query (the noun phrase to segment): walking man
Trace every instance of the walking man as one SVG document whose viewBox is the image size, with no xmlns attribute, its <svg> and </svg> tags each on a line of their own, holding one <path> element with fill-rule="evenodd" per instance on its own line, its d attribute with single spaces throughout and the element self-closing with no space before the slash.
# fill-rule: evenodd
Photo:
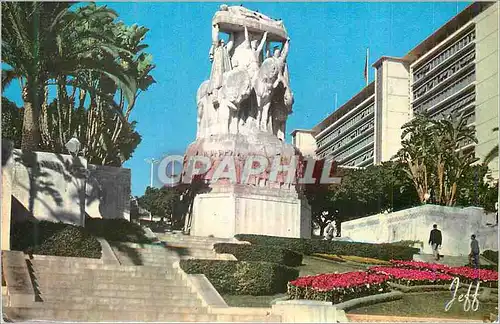
<svg viewBox="0 0 500 324">
<path fill-rule="evenodd" d="M 479 255 L 480 251 L 479 248 L 479 244 L 477 240 L 476 241 L 476 237 L 473 233 L 473 235 L 471 235 L 471 241 L 470 248 L 471 246 L 471 251 L 469 255 L 469 258 L 472 262 L 472 266 L 473 264 L 474 268 L 479 268 Z"/>
<path fill-rule="evenodd" d="M 437 229 L 437 225 L 435 223 L 430 233 L 429 244 L 431 245 L 434 257 L 436 261 L 439 261 L 440 257 L 439 252 L 439 250 L 438 250 L 442 243 L 442 238 L 441 231 Z"/>
</svg>

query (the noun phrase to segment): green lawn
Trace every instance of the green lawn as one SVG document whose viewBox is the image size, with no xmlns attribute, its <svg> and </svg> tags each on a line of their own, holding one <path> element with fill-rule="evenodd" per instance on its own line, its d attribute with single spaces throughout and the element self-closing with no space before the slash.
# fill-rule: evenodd
<svg viewBox="0 0 500 324">
<path fill-rule="evenodd" d="M 463 319 L 482 319 L 492 313 L 498 314 L 496 303 L 488 303 L 480 302 L 478 312 L 465 312 L 463 309 L 463 303 L 458 303 L 458 299 L 454 302 L 452 307 L 448 312 L 444 312 L 445 304 L 451 300 L 451 292 L 433 292 L 431 293 L 409 293 L 399 300 L 376 304 L 351 310 L 347 313 L 358 314 L 383 315 L 392 316 L 425 317 L 441 317 Z"/>
<path fill-rule="evenodd" d="M 271 303 L 274 299 L 284 297 L 287 295 L 285 294 L 276 294 L 278 295 L 264 296 L 260 296 L 238 295 L 222 295 L 223 298 L 229 306 L 234 307 L 271 307 Z"/>
<path fill-rule="evenodd" d="M 304 256 L 303 261 L 303 265 L 298 268 L 300 272 L 300 276 L 304 276 L 315 275 L 326 273 L 338 273 L 349 272 L 353 271 L 366 270 L 368 266 L 361 265 L 345 262 L 337 262 L 319 258 L 319 257 L 308 256 Z"/>
</svg>

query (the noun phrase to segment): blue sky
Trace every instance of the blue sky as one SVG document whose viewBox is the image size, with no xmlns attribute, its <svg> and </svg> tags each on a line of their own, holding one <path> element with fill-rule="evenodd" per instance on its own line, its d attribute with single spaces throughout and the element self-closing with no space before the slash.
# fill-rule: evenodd
<svg viewBox="0 0 500 324">
<path fill-rule="evenodd" d="M 466 6 L 467 2 L 428 3 L 358 3 L 342 2 L 320 3 L 272 3 L 242 2 L 246 7 L 283 20 L 291 38 L 288 60 L 292 88 L 295 98 L 294 111 L 287 121 L 287 133 L 296 128 L 311 128 L 335 109 L 335 94 L 338 95 L 338 107 L 359 91 L 364 85 L 363 71 L 367 46 L 370 50 L 370 65 L 381 56 L 402 56 L 414 47 Z M 121 20 L 128 24 L 136 23 L 150 28 L 144 43 L 151 45 L 146 51 L 152 54 L 157 67 L 152 73 L 157 81 L 148 91 L 141 94 L 132 114 L 132 119 L 138 121 L 138 130 L 143 138 L 132 159 L 126 162 L 125 167 L 132 168 L 132 194 L 141 196 L 149 182 L 149 167 L 144 158 L 158 158 L 166 154 L 182 154 L 189 144 L 196 139 L 196 91 L 200 83 L 209 77 L 210 67 L 208 55 L 211 39 L 211 18 L 221 3 L 110 2 L 106 4 L 117 11 Z M 4 93 L 21 107 L 20 90 L 14 82 Z M 374 71 L 370 69 L 370 81 L 374 78 Z"/>
</svg>

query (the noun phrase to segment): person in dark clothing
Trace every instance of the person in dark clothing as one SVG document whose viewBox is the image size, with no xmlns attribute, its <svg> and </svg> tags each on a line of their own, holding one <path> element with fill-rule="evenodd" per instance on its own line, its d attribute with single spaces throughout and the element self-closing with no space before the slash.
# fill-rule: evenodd
<svg viewBox="0 0 500 324">
<path fill-rule="evenodd" d="M 472 266 L 473 264 L 474 268 L 478 268 L 479 266 L 479 255 L 480 253 L 478 240 L 477 242 L 476 238 L 474 234 L 472 235 L 471 236 L 471 241 L 470 248 L 471 246 L 471 251 L 469 255 L 469 258 L 472 262 Z"/>
<path fill-rule="evenodd" d="M 431 245 L 434 257 L 438 262 L 440 258 L 439 252 L 438 250 L 442 243 L 442 238 L 441 231 L 437 229 L 437 225 L 435 223 L 430 233 L 429 244 Z"/>
</svg>

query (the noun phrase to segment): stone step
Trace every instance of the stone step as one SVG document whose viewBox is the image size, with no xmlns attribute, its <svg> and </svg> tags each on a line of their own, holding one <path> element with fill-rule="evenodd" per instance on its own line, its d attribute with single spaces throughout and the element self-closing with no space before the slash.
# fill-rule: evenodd
<svg viewBox="0 0 500 324">
<path fill-rule="evenodd" d="M 163 293 L 147 292 L 140 292 L 114 291 L 110 292 L 104 291 L 95 291 L 90 295 L 66 295 L 58 294 L 56 290 L 54 293 L 50 292 L 40 294 L 41 299 L 45 302 L 60 302 L 87 303 L 119 305 L 120 304 L 134 306 L 150 305 L 161 306 L 166 305 L 189 306 L 197 306 L 201 305 L 201 302 L 194 293 L 182 293 L 175 295 L 168 292 Z M 114 296 L 108 296 L 112 293 L 116 293 Z"/>
<path fill-rule="evenodd" d="M 37 287 L 42 290 L 46 289 L 53 290 L 65 289 L 88 290 L 98 290 L 121 291 L 154 291 L 161 292 L 165 291 L 186 292 L 191 292 L 190 286 L 186 282 L 180 281 L 169 281 L 167 282 L 163 281 L 151 282 L 147 285 L 140 283 L 131 282 L 127 283 L 123 282 L 119 283 L 112 283 L 104 281 L 83 280 L 79 281 L 72 281 L 68 280 L 64 281 L 55 281 L 51 279 L 45 279 L 36 279 L 35 282 Z"/>
<path fill-rule="evenodd" d="M 73 310 L 102 311 L 130 311 L 130 305 L 118 304 L 100 304 L 95 302 L 77 303 L 71 303 L 62 301 L 64 302 L 34 302 L 22 307 L 37 308 L 60 309 Z M 202 312 L 206 313 L 206 308 L 200 305 L 198 306 L 183 306 L 170 302 L 157 305 L 141 305 L 140 310 L 144 312 L 151 312 L 158 311 L 159 308 L 175 313 L 195 313 Z"/>
<path fill-rule="evenodd" d="M 112 245 L 112 249 L 114 250 L 123 251 L 125 252 L 130 249 L 133 249 L 137 251 L 143 251 L 158 252 L 162 251 L 165 252 L 169 252 L 169 250 L 165 248 L 166 247 L 162 244 L 148 245 L 137 244 L 139 243 L 132 243 L 128 242 L 126 243 L 122 243 L 119 245 Z"/>
<path fill-rule="evenodd" d="M 140 311 L 104 311 L 90 312 L 86 310 L 72 310 L 52 308 L 17 308 L 9 307 L 6 311 L 7 316 L 13 320 L 34 320 L 75 321 L 75 320 L 82 321 L 150 321 L 173 322 L 180 322 L 185 321 L 189 322 L 204 321 L 215 321 L 216 316 L 207 314 L 206 312 L 194 313 L 176 313 L 165 310 L 154 311 L 150 312 Z"/>
<path fill-rule="evenodd" d="M 166 253 L 160 252 L 148 252 L 150 251 L 144 252 L 141 251 L 137 253 L 138 258 L 142 259 L 147 258 L 158 258 L 166 260 L 170 260 L 174 257 L 176 256 L 175 252 L 164 252 Z M 126 256 L 130 258 L 134 258 L 136 256 L 134 255 L 130 255 L 129 253 L 120 251 L 114 251 L 115 255 Z"/>
<path fill-rule="evenodd" d="M 442 264 L 447 265 L 452 267 L 461 266 L 468 264 L 468 256 L 451 256 L 445 255 L 437 262 L 432 254 L 416 254 L 413 256 L 413 260 L 418 261 L 432 263 Z M 487 265 L 492 263 L 487 260 L 481 256 L 480 257 L 480 264 L 485 264 Z"/>
<path fill-rule="evenodd" d="M 173 263 L 174 262 L 169 263 L 165 263 L 149 262 L 143 262 L 143 264 L 141 265 L 137 265 L 135 261 L 123 259 L 120 259 L 120 263 L 123 265 L 128 266 L 136 265 L 134 266 L 145 266 L 164 267 L 171 267 Z"/>
<path fill-rule="evenodd" d="M 98 264 L 104 264 L 104 260 L 102 259 L 89 258 L 79 257 L 61 257 L 57 256 L 41 255 L 34 255 L 30 256 L 26 256 L 26 259 L 32 261 L 56 261 L 73 263 L 77 263 Z"/>
<path fill-rule="evenodd" d="M 89 312 L 85 310 L 68 310 L 45 308 L 17 308 L 9 307 L 6 311 L 7 315 L 12 319 L 17 320 L 27 320 L 31 319 L 46 320 L 63 320 L 96 321 L 150 321 L 173 322 L 280 322 L 281 318 L 277 316 L 232 315 L 223 315 L 209 314 L 205 312 L 179 313 L 162 310 L 155 312 L 133 311 L 107 311 Z"/>
<path fill-rule="evenodd" d="M 143 256 L 139 259 L 135 258 L 131 258 L 126 255 L 116 254 L 118 255 L 116 255 L 120 263 L 123 265 L 122 260 L 125 260 L 133 262 L 137 264 L 155 263 L 162 264 L 170 264 L 178 260 L 178 256 L 174 256 L 166 258 L 165 257 L 149 256 Z"/>
<path fill-rule="evenodd" d="M 97 271 L 85 269 L 68 269 L 66 270 L 62 269 L 51 271 L 51 268 L 38 268 L 34 268 L 34 276 L 37 278 L 42 278 L 48 276 L 54 276 L 84 278 L 98 278 L 120 281 L 128 279 L 133 280 L 141 279 L 150 280 L 156 280 L 175 279 L 180 278 L 180 274 L 174 269 L 169 269 L 168 272 L 164 272 L 156 271 L 158 272 L 141 271 L 140 269 L 135 271 Z"/>
<path fill-rule="evenodd" d="M 167 241 L 169 240 L 174 241 L 178 241 L 207 242 L 230 242 L 237 241 L 236 239 L 232 238 L 226 238 L 206 237 L 198 236 L 186 235 L 182 235 L 170 234 L 166 233 L 164 234 L 157 234 L 158 238 L 162 241 Z"/>
<path fill-rule="evenodd" d="M 186 284 L 181 274 L 167 274 L 163 276 L 145 277 L 119 275 L 115 275 L 112 273 L 107 273 L 103 274 L 98 272 L 92 273 L 76 274 L 72 275 L 52 273 L 46 273 L 42 274 L 34 272 L 34 279 L 40 284 L 53 282 L 56 284 L 75 283 L 80 282 L 99 283 L 122 284 L 155 285 L 164 284 L 169 285 L 174 283 L 178 285 L 184 285 Z"/>
<path fill-rule="evenodd" d="M 34 268 L 41 269 L 48 268 L 61 271 L 62 272 L 76 270 L 95 270 L 102 271 L 125 272 L 138 272 L 136 271 L 147 273 L 145 272 L 153 273 L 166 272 L 167 268 L 163 267 L 145 266 L 126 266 L 122 265 L 100 264 L 81 264 L 77 263 L 73 264 L 60 264 L 55 262 L 37 261 L 32 264 Z"/>
</svg>

